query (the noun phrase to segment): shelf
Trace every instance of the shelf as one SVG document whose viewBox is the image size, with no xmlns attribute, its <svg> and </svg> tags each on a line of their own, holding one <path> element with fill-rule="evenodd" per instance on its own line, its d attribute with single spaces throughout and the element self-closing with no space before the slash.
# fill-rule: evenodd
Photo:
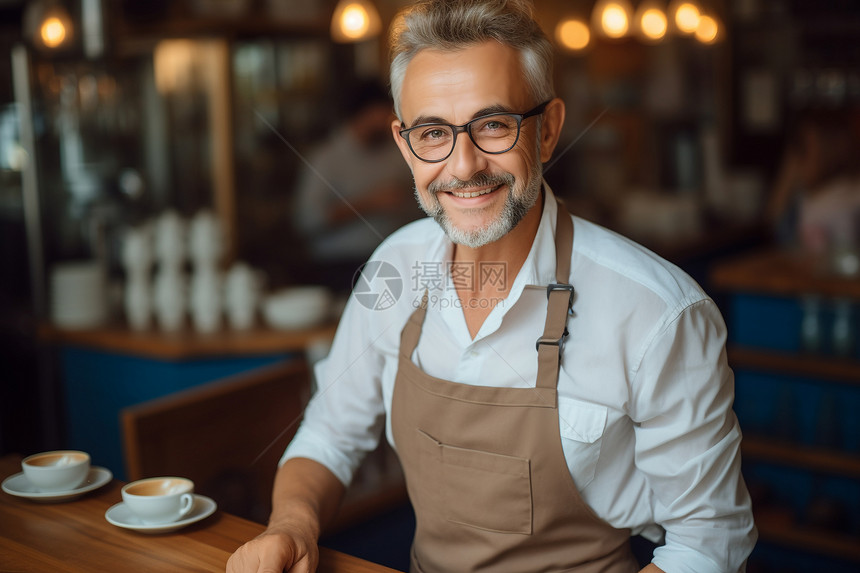
<svg viewBox="0 0 860 573">
<path fill-rule="evenodd" d="M 40 326 L 39 337 L 44 341 L 67 345 L 79 346 L 164 360 L 184 360 L 194 358 L 282 353 L 303 351 L 319 340 L 332 340 L 337 325 L 330 323 L 305 329 L 289 331 L 261 327 L 246 331 L 225 330 L 210 334 L 201 334 L 188 329 L 174 333 L 166 333 L 155 330 L 137 332 L 120 325 L 83 330 L 67 330 L 48 325 Z"/>
<path fill-rule="evenodd" d="M 823 473 L 836 474 L 860 480 L 860 456 L 844 452 L 829 450 L 794 444 L 790 444 L 771 439 L 745 436 L 742 441 L 742 453 L 744 457 L 764 461 L 773 462 Z"/>
<path fill-rule="evenodd" d="M 730 221 L 713 219 L 708 221 L 701 233 L 686 237 L 682 241 L 678 238 L 664 239 L 642 237 L 638 238 L 639 242 L 656 253 L 674 263 L 680 265 L 696 260 L 714 256 L 720 253 L 754 243 L 761 240 L 765 235 L 761 226 L 757 224 L 734 223 Z M 625 234 L 625 229 L 619 229 L 620 233 Z"/>
<path fill-rule="evenodd" d="M 740 347 L 729 347 L 728 352 L 729 363 L 733 369 L 750 369 L 767 371 L 796 376 L 808 376 L 846 384 L 860 386 L 860 361 L 852 359 L 821 355 L 799 354 L 789 354 L 781 352 Z"/>
<path fill-rule="evenodd" d="M 825 260 L 808 256 L 797 252 L 767 250 L 720 262 L 710 270 L 710 282 L 713 288 L 730 292 L 744 292 L 783 296 L 801 296 L 812 293 L 830 297 L 840 297 L 860 299 L 860 280 L 855 276 L 844 276 L 836 274 L 829 270 Z"/>
<path fill-rule="evenodd" d="M 860 546 L 857 536 L 851 535 L 836 531 L 820 530 L 802 526 L 794 522 L 785 512 L 773 510 L 755 511 L 755 518 L 760 540 L 834 557 L 860 562 Z"/>
</svg>

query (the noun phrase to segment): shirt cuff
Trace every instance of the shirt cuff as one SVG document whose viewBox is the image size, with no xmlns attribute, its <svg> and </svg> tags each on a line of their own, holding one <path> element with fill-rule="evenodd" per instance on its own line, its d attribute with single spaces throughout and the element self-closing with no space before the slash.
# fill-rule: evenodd
<svg viewBox="0 0 860 573">
<path fill-rule="evenodd" d="M 350 484 L 354 471 L 350 462 L 337 452 L 331 449 L 325 441 L 315 438 L 312 434 L 305 432 L 300 428 L 295 437 L 286 449 L 279 462 L 279 467 L 290 458 L 306 458 L 317 462 L 324 466 L 336 476 L 347 488 Z"/>
<path fill-rule="evenodd" d="M 688 547 L 673 545 L 663 545 L 655 549 L 652 563 L 666 573 L 725 573 L 711 558 Z"/>
</svg>

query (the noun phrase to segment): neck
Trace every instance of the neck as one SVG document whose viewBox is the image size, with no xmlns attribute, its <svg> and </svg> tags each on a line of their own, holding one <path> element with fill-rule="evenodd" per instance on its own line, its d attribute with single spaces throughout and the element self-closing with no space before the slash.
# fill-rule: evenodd
<svg viewBox="0 0 860 573">
<path fill-rule="evenodd" d="M 492 243 L 476 248 L 472 248 L 456 244 L 454 245 L 453 262 L 474 264 L 477 268 L 477 263 L 504 263 L 507 269 L 508 277 L 508 288 L 527 257 L 537 232 L 543 211 L 544 193 L 541 193 L 535 204 L 515 227 L 500 239 Z"/>
</svg>

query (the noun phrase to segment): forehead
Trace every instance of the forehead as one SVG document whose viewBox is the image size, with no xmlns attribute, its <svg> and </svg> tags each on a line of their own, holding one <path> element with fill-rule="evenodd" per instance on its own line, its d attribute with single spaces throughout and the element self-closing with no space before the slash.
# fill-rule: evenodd
<svg viewBox="0 0 860 573">
<path fill-rule="evenodd" d="M 494 41 L 490 41 L 454 51 L 426 49 L 415 55 L 407 67 L 404 78 L 400 104 L 404 122 L 408 124 L 417 117 L 438 117 L 453 123 L 462 123 L 471 119 L 474 113 L 490 106 L 500 105 L 513 111 L 521 112 L 532 104 L 518 52 L 514 49 Z"/>
</svg>

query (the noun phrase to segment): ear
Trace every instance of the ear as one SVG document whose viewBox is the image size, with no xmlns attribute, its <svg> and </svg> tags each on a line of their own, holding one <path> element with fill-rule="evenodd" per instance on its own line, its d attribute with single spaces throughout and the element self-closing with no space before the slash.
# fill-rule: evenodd
<svg viewBox="0 0 860 573">
<path fill-rule="evenodd" d="M 546 107 L 542 117 L 540 151 L 541 149 L 541 162 L 545 163 L 549 161 L 558 142 L 564 122 L 566 109 L 563 101 L 559 98 L 554 98 Z"/>
<path fill-rule="evenodd" d="M 391 130 L 393 138 L 409 168 L 412 170 L 414 157 L 405 139 L 400 135 L 399 131 L 403 127 L 402 122 L 396 118 L 391 123 Z"/>
</svg>

